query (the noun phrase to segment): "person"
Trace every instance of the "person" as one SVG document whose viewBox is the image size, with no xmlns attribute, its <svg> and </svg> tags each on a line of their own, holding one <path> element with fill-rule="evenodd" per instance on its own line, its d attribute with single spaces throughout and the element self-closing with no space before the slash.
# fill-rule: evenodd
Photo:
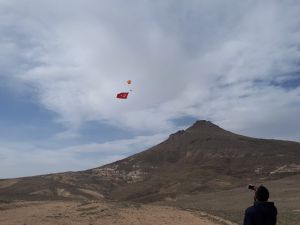
<svg viewBox="0 0 300 225">
<path fill-rule="evenodd" d="M 269 192 L 267 188 L 263 186 L 258 186 L 260 187 L 255 187 L 254 204 L 254 205 L 246 209 L 244 218 L 244 222 L 243 225 L 276 225 L 277 219 L 277 209 L 274 204 L 274 202 L 270 202 L 268 201 L 269 197 Z"/>
</svg>

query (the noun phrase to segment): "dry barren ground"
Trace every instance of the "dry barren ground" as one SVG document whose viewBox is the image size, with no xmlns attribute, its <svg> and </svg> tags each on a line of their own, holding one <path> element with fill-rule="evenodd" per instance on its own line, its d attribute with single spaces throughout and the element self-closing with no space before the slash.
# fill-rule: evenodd
<svg viewBox="0 0 300 225">
<path fill-rule="evenodd" d="M 6 204 L 0 204 L 0 224 L 3 225 L 103 225 L 164 225 L 168 224 L 175 225 L 207 225 L 230 224 L 209 215 L 181 210 L 170 207 L 150 205 L 143 205 L 124 203 L 89 202 L 54 201 L 45 201 L 41 202 L 18 202 Z"/>
</svg>

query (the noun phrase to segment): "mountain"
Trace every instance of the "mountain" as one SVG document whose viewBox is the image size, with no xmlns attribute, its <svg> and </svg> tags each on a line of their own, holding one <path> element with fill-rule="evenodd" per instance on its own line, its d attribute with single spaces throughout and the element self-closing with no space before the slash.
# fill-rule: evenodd
<svg viewBox="0 0 300 225">
<path fill-rule="evenodd" d="M 20 178 L 0 181 L 0 199 L 94 199 L 105 198 L 119 200 L 131 200 L 143 202 L 150 202 L 169 198 L 200 193 L 206 193 L 224 190 L 229 190 L 250 183 L 271 181 L 294 175 L 300 174 L 300 143 L 287 141 L 260 139 L 243 136 L 227 131 L 208 121 L 203 121 L 196 122 L 186 130 L 182 130 L 170 135 L 167 140 L 147 150 L 113 163 L 84 171 L 76 172 L 69 172 L 39 176 Z"/>
</svg>

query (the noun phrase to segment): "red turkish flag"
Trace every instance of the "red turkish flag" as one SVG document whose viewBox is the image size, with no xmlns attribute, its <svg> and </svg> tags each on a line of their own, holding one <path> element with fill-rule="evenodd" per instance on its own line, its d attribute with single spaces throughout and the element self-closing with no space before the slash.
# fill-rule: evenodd
<svg viewBox="0 0 300 225">
<path fill-rule="evenodd" d="M 121 92 L 123 93 L 118 93 L 116 97 L 116 98 L 123 99 L 127 99 L 129 93 L 127 92 Z"/>
</svg>

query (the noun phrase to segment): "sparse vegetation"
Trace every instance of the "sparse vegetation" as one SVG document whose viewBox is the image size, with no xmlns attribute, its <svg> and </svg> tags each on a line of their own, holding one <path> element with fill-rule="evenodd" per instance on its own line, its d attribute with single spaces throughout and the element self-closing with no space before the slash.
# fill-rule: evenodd
<svg viewBox="0 0 300 225">
<path fill-rule="evenodd" d="M 264 183 L 268 186 L 280 212 L 278 217 L 281 224 L 295 225 L 299 219 L 299 212 L 294 210 L 300 209 L 300 190 L 299 186 L 300 178 L 299 174 L 300 162 L 300 143 L 284 141 L 257 139 L 234 134 L 219 127 L 207 121 L 199 121 L 185 131 L 178 132 L 170 136 L 166 141 L 143 152 L 119 161 L 101 167 L 79 172 L 71 172 L 7 180 L 0 180 L 0 197 L 0 203 L 9 203 L 13 200 L 25 200 L 36 201 L 47 200 L 80 201 L 81 203 L 77 210 L 82 216 L 91 215 L 100 215 L 103 209 L 91 206 L 89 200 L 103 200 L 108 199 L 120 202 L 116 205 L 122 210 L 131 209 L 142 209 L 142 204 L 157 202 L 174 206 L 202 211 L 228 219 L 237 223 L 241 223 L 245 209 L 253 203 L 251 193 L 244 187 L 249 183 Z M 106 215 L 114 216 L 113 211 L 108 211 Z"/>
<path fill-rule="evenodd" d="M 12 199 L 8 197 L 0 196 L 0 205 L 1 203 L 8 204 L 12 202 L 14 201 Z"/>
<path fill-rule="evenodd" d="M 168 207 L 156 206 L 145 206 L 138 209 L 136 208 L 136 204 L 130 203 L 124 208 L 120 207 L 120 203 L 90 202 L 88 205 L 82 206 L 75 201 L 49 201 L 45 202 L 38 202 L 34 204 L 31 202 L 22 202 L 22 207 L 17 203 L 4 212 L 0 210 L 0 224 L 8 224 L 4 222 L 8 220 L 10 225 L 17 225 L 24 224 L 24 218 L 26 218 L 26 224 L 38 224 L 59 225 L 70 224 L 70 220 L 73 225 L 86 225 L 97 224 L 116 225 L 120 224 L 125 225 L 139 225 L 143 224 L 156 225 L 170 224 L 175 225 L 192 225 L 196 224 L 215 225 L 220 225 L 220 223 L 213 222 L 209 217 L 196 215 L 194 213 Z"/>
</svg>

